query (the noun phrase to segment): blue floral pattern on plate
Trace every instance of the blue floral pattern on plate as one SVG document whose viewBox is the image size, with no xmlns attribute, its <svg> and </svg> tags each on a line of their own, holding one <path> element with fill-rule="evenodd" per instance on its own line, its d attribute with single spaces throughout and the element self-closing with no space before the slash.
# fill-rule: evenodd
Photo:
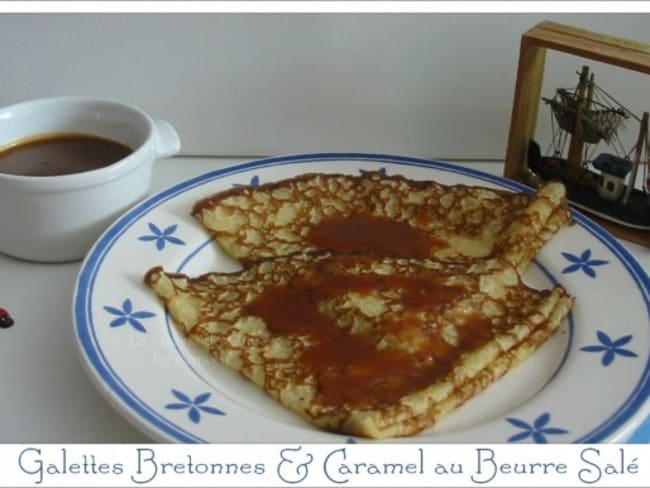
<svg viewBox="0 0 650 488">
<path fill-rule="evenodd" d="M 235 187 L 249 186 L 256 187 L 260 186 L 260 179 L 259 175 L 255 174 L 251 178 L 248 184 L 244 184 L 236 183 L 232 185 Z M 385 167 L 382 167 L 377 170 L 372 170 L 358 169 L 359 173 L 362 175 L 372 172 L 376 172 L 384 175 L 388 174 Z"/>
<path fill-rule="evenodd" d="M 597 337 L 600 344 L 587 346 L 581 348 L 582 351 L 594 353 L 604 353 L 601 360 L 601 364 L 606 367 L 610 365 L 618 355 L 619 356 L 631 358 L 634 357 L 638 357 L 637 353 L 628 349 L 622 348 L 632 340 L 633 336 L 631 335 L 626 335 L 614 340 L 607 334 L 605 332 L 598 330 L 597 333 Z"/>
<path fill-rule="evenodd" d="M 225 413 L 217 408 L 206 405 L 204 404 L 211 398 L 211 393 L 207 392 L 200 394 L 193 398 L 178 390 L 172 389 L 172 393 L 178 401 L 173 403 L 166 404 L 164 408 L 172 410 L 187 410 L 189 419 L 195 424 L 200 422 L 202 412 L 214 415 L 225 415 Z"/>
<path fill-rule="evenodd" d="M 141 322 L 141 320 L 155 317 L 155 313 L 147 311 L 134 311 L 132 301 L 128 298 L 123 301 L 121 308 L 106 305 L 102 308 L 112 315 L 116 316 L 116 318 L 110 322 L 109 326 L 114 328 L 123 326 L 128 323 L 130 325 L 136 330 L 143 333 L 146 333 L 146 329 Z"/>
<path fill-rule="evenodd" d="M 563 274 L 569 274 L 581 270 L 588 276 L 592 278 L 596 277 L 595 267 L 602 266 L 609 263 L 609 261 L 598 259 L 592 259 L 592 251 L 588 248 L 582 252 L 579 256 L 568 252 L 562 252 L 562 256 L 572 264 L 566 267 L 562 271 Z"/>
<path fill-rule="evenodd" d="M 157 250 L 163 250 L 167 243 L 178 245 L 185 245 L 185 242 L 179 238 L 172 235 L 177 231 L 178 227 L 176 224 L 168 226 L 164 229 L 160 229 L 158 226 L 149 221 L 148 226 L 151 234 L 139 236 L 138 240 L 147 242 L 151 241 L 155 242 Z"/>
<path fill-rule="evenodd" d="M 547 436 L 552 435 L 560 435 L 570 433 L 566 430 L 561 428 L 546 426 L 550 423 L 551 416 L 547 411 L 539 416 L 530 424 L 520 419 L 514 418 L 505 418 L 509 423 L 522 431 L 508 438 L 508 442 L 516 442 L 524 440 L 531 437 L 535 443 L 548 443 Z"/>
<path fill-rule="evenodd" d="M 260 416 L 241 415 L 239 406 L 225 396 L 218 395 L 221 385 L 208 388 L 201 369 L 191 369 L 192 357 L 174 343 L 172 353 L 186 362 L 178 370 L 181 377 L 166 375 L 162 383 L 151 382 L 150 378 L 160 374 L 160 365 L 131 354 L 124 354 L 123 343 L 113 340 L 116 332 L 107 325 L 112 321 L 125 332 L 139 335 L 131 317 L 148 331 L 146 346 L 169 338 L 170 323 L 164 330 L 154 326 L 165 316 L 155 299 L 138 303 L 143 292 L 141 280 L 134 279 L 134 262 L 143 251 L 161 247 L 168 256 L 164 261 L 143 264 L 181 263 L 196 270 L 214 262 L 205 233 L 178 220 L 170 220 L 168 208 L 176 215 L 187 205 L 187 196 L 198 197 L 231 186 L 232 176 L 241 182 L 262 183 L 309 171 L 359 173 L 359 161 L 369 161 L 373 168 L 386 167 L 388 174 L 404 174 L 420 179 L 436 178 L 438 172 L 452 185 L 458 177 L 465 183 L 484 182 L 508 189 L 522 189 L 514 182 L 453 165 L 415 158 L 358 154 L 317 154 L 270 158 L 233 169 L 228 167 L 183 182 L 152 197 L 118 220 L 90 252 L 81 269 L 75 291 L 74 315 L 78 342 L 94 378 L 120 400 L 116 405 L 136 422 L 150 430 L 158 440 L 189 442 L 241 442 L 242 438 L 253 438 L 262 429 L 275 428 Z M 620 428 L 639 414 L 650 389 L 647 356 L 650 301 L 650 284 L 646 273 L 621 245 L 589 220 L 576 213 L 574 230 L 557 237 L 561 249 L 552 258 L 578 300 L 589 305 L 580 308 L 577 326 L 580 332 L 566 350 L 573 360 L 565 362 L 562 373 L 579 381 L 592 373 L 596 379 L 588 390 L 565 388 L 542 388 L 526 407 L 526 413 L 510 413 L 490 420 L 480 428 L 486 442 L 536 442 L 599 442 L 619 435 Z M 281 425 L 272 433 L 284 442 L 321 442 L 321 434 L 315 430 L 282 429 Z M 605 346 L 597 337 L 598 328 L 609 335 L 616 367 L 603 368 L 600 361 L 608 351 L 581 351 L 580 347 Z M 599 308 L 604 306 L 611 316 L 626 317 L 627 328 L 619 333 L 600 324 Z M 474 427 L 443 434 L 435 440 L 469 442 L 476 439 Z M 593 296 L 609 286 L 625 290 L 625 300 L 593 300 Z M 621 382 L 627 394 L 616 397 L 602 394 L 602 382 Z M 156 319 L 139 318 L 132 314 L 146 310 L 158 311 Z M 613 351 L 623 349 L 638 354 L 638 359 L 631 359 Z M 563 416 L 564 408 L 579 408 L 584 414 Z M 222 415 L 209 410 L 227 411 L 227 422 L 218 422 Z M 213 420 L 220 424 L 218 429 L 204 429 Z M 175 245 L 170 237 L 183 240 L 185 245 Z M 132 302 L 128 307 L 122 302 L 128 296 Z M 342 441 L 362 441 L 345 436 Z M 629 341 L 624 340 L 625 334 L 634 334 Z M 588 310 L 587 319 L 583 321 L 582 312 Z M 132 252 L 121 252 L 126 245 Z M 113 311 L 102 308 L 107 303 Z"/>
<path fill-rule="evenodd" d="M 371 172 L 375 172 L 379 173 L 383 175 L 387 175 L 387 172 L 385 167 L 381 167 L 380 169 L 376 170 L 371 170 L 359 169 L 360 174 L 363 175 L 364 175 Z"/>
<path fill-rule="evenodd" d="M 258 174 L 252 176 L 248 184 L 242 184 L 236 183 L 233 185 L 234 187 L 251 186 L 256 187 L 260 185 L 260 178 Z"/>
</svg>

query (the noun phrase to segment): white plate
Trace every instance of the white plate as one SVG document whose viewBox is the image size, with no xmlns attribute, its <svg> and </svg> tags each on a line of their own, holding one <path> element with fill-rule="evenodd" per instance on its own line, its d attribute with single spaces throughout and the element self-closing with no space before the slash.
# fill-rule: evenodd
<svg viewBox="0 0 650 488">
<path fill-rule="evenodd" d="M 156 297 L 141 281 L 149 267 L 163 265 L 165 269 L 195 275 L 211 270 L 236 270 L 238 265 L 225 257 L 189 212 L 196 199 L 236 185 L 264 183 L 307 172 L 334 172 L 355 174 L 368 170 L 381 170 L 415 179 L 434 179 L 447 184 L 462 183 L 517 190 L 525 188 L 511 181 L 452 165 L 414 158 L 365 154 L 315 154 L 264 159 L 195 177 L 157 194 L 125 214 L 99 239 L 82 265 L 74 295 L 75 328 L 81 355 L 96 385 L 120 412 L 156 440 L 191 442 L 350 442 L 362 440 L 319 431 L 282 407 L 251 384 L 220 365 L 178 335 Z M 650 280 L 634 258 L 606 232 L 582 215 L 576 215 L 577 225 L 564 229 L 547 244 L 524 277 L 531 286 L 546 288 L 559 281 L 576 299 L 574 309 L 559 331 L 536 354 L 436 426 L 408 440 L 418 442 L 500 443 L 505 442 L 579 442 L 622 441 L 643 419 L 641 414 L 650 391 Z"/>
</svg>

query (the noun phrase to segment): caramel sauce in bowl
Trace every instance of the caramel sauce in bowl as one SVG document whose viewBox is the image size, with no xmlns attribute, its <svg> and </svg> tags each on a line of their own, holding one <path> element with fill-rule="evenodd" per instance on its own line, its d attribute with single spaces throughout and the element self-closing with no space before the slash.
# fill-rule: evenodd
<svg viewBox="0 0 650 488">
<path fill-rule="evenodd" d="M 74 261 L 83 258 L 94 242 L 115 218 L 144 197 L 149 189 L 153 164 L 156 159 L 175 155 L 180 150 L 180 141 L 174 128 L 166 121 L 152 118 L 140 109 L 122 103 L 85 97 L 70 96 L 34 100 L 0 108 L 0 252 L 26 260 L 44 262 Z"/>
<path fill-rule="evenodd" d="M 5 148 L 0 148 L 0 173 L 27 176 L 57 176 L 85 172 L 105 167 L 123 159 L 132 153 L 133 149 L 122 143 L 101 137 L 87 134 L 79 134 L 66 133 L 36 136 L 16 141 Z"/>
</svg>

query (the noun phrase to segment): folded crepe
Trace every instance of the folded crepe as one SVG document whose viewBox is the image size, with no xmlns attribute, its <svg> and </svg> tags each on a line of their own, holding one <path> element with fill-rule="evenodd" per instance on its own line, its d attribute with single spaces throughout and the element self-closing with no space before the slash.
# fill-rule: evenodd
<svg viewBox="0 0 650 488">
<path fill-rule="evenodd" d="M 264 185 L 236 187 L 204 198 L 195 204 L 192 213 L 213 236 L 226 253 L 242 263 L 299 252 L 326 250 L 341 252 L 359 252 L 376 255 L 415 258 L 431 258 L 447 262 L 467 261 L 498 257 L 503 258 L 522 273 L 547 240 L 563 227 L 571 223 L 564 185 L 554 182 L 546 184 L 535 193 L 517 192 L 462 185 L 447 186 L 433 181 L 414 181 L 401 176 L 388 176 L 379 172 L 366 172 L 359 176 L 335 174 L 307 174 Z"/>
<path fill-rule="evenodd" d="M 315 250 L 249 262 L 236 273 L 211 272 L 195 277 L 166 272 L 159 266 L 148 271 L 144 280 L 162 300 L 178 329 L 225 366 L 238 371 L 284 405 L 323 430 L 378 439 L 414 435 L 471 398 L 532 353 L 552 335 L 572 307 L 572 299 L 560 285 L 550 290 L 535 290 L 523 284 L 515 266 L 500 258 L 454 263 L 431 259 L 320 252 Z M 489 200 L 501 202 L 489 215 L 508 215 L 508 196 L 488 192 Z M 253 251 L 270 249 L 265 241 L 247 246 L 246 259 Z M 495 227 L 485 223 L 480 232 L 496 241 Z M 286 243 L 288 251 L 295 241 L 272 232 L 272 239 Z M 503 249 L 511 253 L 529 256 L 512 242 Z M 268 228 L 276 228 L 280 213 L 276 213 Z M 233 227 L 226 236 L 245 236 Z M 237 237 L 237 249 L 249 242 Z M 546 213 L 553 212 L 546 203 L 541 206 Z M 524 231 L 518 227 L 512 229 L 512 236 Z M 506 228 L 503 216 L 496 227 Z M 537 210 L 526 217 L 537 220 Z M 246 196 L 248 203 L 258 198 Z"/>
</svg>

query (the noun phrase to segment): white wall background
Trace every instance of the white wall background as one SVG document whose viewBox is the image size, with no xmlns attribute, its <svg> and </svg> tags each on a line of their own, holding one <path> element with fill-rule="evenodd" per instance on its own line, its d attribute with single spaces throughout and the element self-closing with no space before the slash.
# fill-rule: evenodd
<svg viewBox="0 0 650 488">
<path fill-rule="evenodd" d="M 521 34 L 544 18 L 650 44 L 650 14 L 166 14 L 0 14 L 0 106 L 35 97 L 68 94 L 81 94 L 124 100 L 171 121 L 181 134 L 184 154 L 242 156 L 321 151 L 371 151 L 435 157 L 443 159 L 502 159 L 505 154 Z M 623 101 L 637 106 L 639 111 L 650 109 L 649 77 L 590 63 L 597 71 L 597 78 Z M 583 60 L 549 52 L 544 94 L 551 95 L 555 85 L 571 86 Z M 543 124 L 550 120 L 544 112 Z"/>
</svg>

